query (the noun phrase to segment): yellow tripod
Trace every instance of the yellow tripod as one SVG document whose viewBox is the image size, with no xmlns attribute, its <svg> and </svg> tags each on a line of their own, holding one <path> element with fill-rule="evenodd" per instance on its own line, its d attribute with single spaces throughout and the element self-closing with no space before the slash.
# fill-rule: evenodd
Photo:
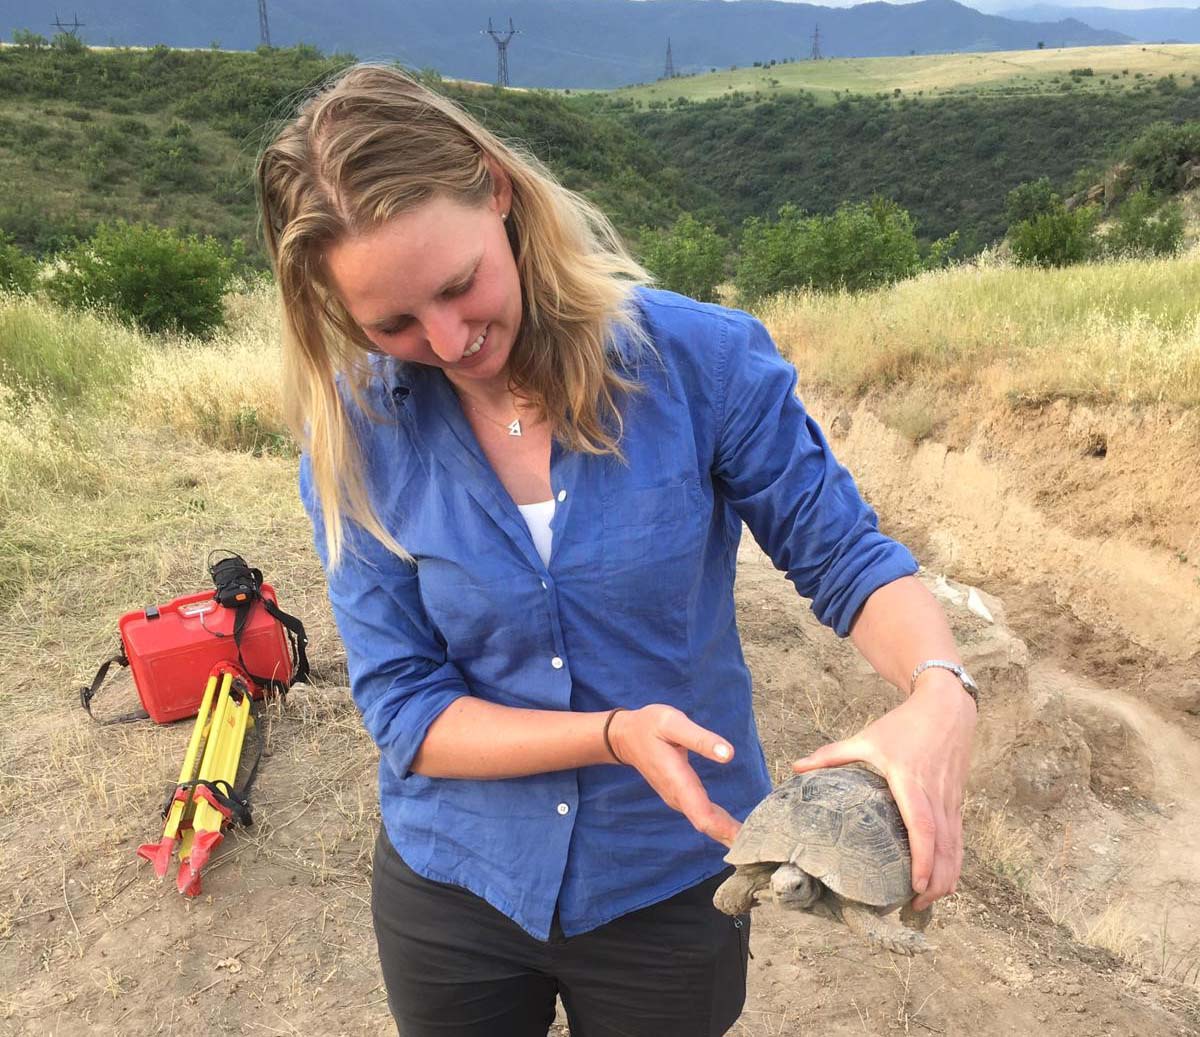
<svg viewBox="0 0 1200 1037">
<path fill-rule="evenodd" d="M 180 892 L 192 897 L 200 893 L 201 871 L 223 838 L 222 829 L 229 820 L 250 824 L 248 804 L 233 791 L 246 733 L 252 727 L 250 682 L 235 665 L 221 661 L 210 673 L 176 787 L 163 812 L 165 823 L 161 841 L 141 845 L 137 855 L 153 863 L 156 876 L 164 877 L 177 845 L 181 859 L 176 883 Z"/>
</svg>

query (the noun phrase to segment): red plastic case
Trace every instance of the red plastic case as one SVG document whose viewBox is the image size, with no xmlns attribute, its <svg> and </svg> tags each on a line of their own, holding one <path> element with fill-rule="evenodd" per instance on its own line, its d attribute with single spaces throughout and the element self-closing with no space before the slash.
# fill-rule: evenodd
<svg viewBox="0 0 1200 1037">
<path fill-rule="evenodd" d="M 120 635 L 142 706 L 156 723 L 166 723 L 197 715 L 210 670 L 218 661 L 238 662 L 238 649 L 232 636 L 236 610 L 218 605 L 211 590 L 175 599 L 166 605 L 127 613 L 119 621 Z M 292 674 L 291 656 L 283 627 L 257 602 L 243 632 L 241 651 L 249 673 L 288 682 Z M 261 595 L 275 604 L 275 592 L 270 584 L 262 584 Z M 262 698 L 262 688 L 255 687 L 253 697 Z"/>
</svg>

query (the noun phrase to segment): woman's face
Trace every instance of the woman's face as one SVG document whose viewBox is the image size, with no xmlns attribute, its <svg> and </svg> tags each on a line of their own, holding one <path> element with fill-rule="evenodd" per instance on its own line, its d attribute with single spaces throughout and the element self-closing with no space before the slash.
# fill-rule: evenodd
<svg viewBox="0 0 1200 1037">
<path fill-rule="evenodd" d="M 507 384 L 506 364 L 520 326 L 522 307 L 519 276 L 501 215 L 508 212 L 509 192 L 503 188 L 484 205 L 472 206 L 440 196 L 364 235 L 340 241 L 326 252 L 326 269 L 333 289 L 373 345 L 399 359 L 441 368 L 452 382 L 465 389 L 503 388 Z"/>
</svg>

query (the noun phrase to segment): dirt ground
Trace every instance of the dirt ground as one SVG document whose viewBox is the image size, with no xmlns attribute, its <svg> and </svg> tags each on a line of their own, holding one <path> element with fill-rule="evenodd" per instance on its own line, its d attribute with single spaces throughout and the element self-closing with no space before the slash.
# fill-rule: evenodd
<svg viewBox="0 0 1200 1037">
<path fill-rule="evenodd" d="M 912 544 L 949 612 L 984 696 L 967 809 L 967 858 L 959 891 L 939 904 L 929 935 L 938 952 L 912 960 L 868 951 L 843 929 L 766 905 L 755 910 L 747 1006 L 733 1033 L 747 1037 L 892 1033 L 1090 1035 L 1200 1035 L 1200 542 L 1195 429 L 1178 416 L 1095 414 L 1063 405 L 1008 419 L 998 413 L 942 428 L 938 441 L 915 448 L 878 421 L 872 404 L 809 401 L 889 530 Z M 0 1033 L 25 1035 L 222 1033 L 334 1035 L 388 1032 L 390 1025 L 371 933 L 369 891 L 377 757 L 346 694 L 344 666 L 299 508 L 289 505 L 240 541 L 311 630 L 314 682 L 265 715 L 266 752 L 254 793 L 255 825 L 230 834 L 204 876 L 204 895 L 187 901 L 134 856 L 139 843 L 157 838 L 157 807 L 181 760 L 189 725 L 95 727 L 77 707 L 75 687 L 91 675 L 69 633 L 85 623 L 66 588 L 40 609 L 20 601 L 3 612 L 4 699 L 35 702 L 0 733 Z M 855 729 L 899 699 L 849 649 L 817 624 L 789 585 L 748 539 L 739 566 L 738 613 L 768 760 L 781 780 L 791 759 Z M 36 636 L 48 662 L 37 673 L 18 667 L 21 647 Z M 195 583 L 195 570 L 164 562 L 172 594 Z M 128 704 L 129 688 L 110 692 L 105 708 L 117 712 Z M 292 473 L 273 460 L 275 485 L 286 494 Z"/>
</svg>

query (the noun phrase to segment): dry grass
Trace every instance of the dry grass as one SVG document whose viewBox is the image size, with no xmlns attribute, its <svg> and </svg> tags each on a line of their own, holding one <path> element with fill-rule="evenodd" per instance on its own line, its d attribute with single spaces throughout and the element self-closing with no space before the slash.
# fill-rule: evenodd
<svg viewBox="0 0 1200 1037">
<path fill-rule="evenodd" d="M 986 257 L 978 263 L 928 273 L 880 291 L 863 295 L 792 292 L 767 300 L 758 312 L 799 371 L 803 383 L 816 383 L 853 394 L 915 382 L 951 388 L 978 386 L 994 396 L 1016 402 L 1060 397 L 1131 403 L 1163 402 L 1192 408 L 1200 403 L 1200 252 L 1172 259 L 1125 261 L 1046 270 L 1013 267 Z"/>
<path fill-rule="evenodd" d="M 294 449 L 284 421 L 280 388 L 280 330 L 273 289 L 265 285 L 230 300 L 230 318 L 225 328 L 213 339 L 203 342 L 188 339 L 163 341 L 161 348 L 151 350 L 132 377 L 125 412 L 126 420 L 143 427 L 161 427 L 224 450 L 290 454 Z"/>
<path fill-rule="evenodd" d="M 1095 75 L 1077 80 L 1076 89 L 1099 92 L 1108 89 L 1127 89 L 1138 83 L 1137 72 L 1150 81 L 1169 75 L 1192 75 L 1200 48 L 1194 45 L 1126 45 L 979 53 L 975 52 L 871 58 L 837 58 L 818 62 L 800 61 L 766 67 L 741 67 L 615 90 L 614 95 L 647 103 L 683 97 L 696 102 L 723 96 L 734 90 L 767 96 L 804 90 L 829 103 L 837 92 L 864 94 L 891 93 L 897 89 L 910 98 L 923 94 L 933 97 L 957 94 L 987 94 L 997 92 L 1054 93 L 1073 67 L 1092 67 Z"/>
<path fill-rule="evenodd" d="M 1022 885 L 1034 864 L 1033 838 L 1027 826 L 1010 815 L 1006 806 L 995 808 L 969 801 L 964 807 L 964 823 L 969 832 L 968 842 L 981 865 L 995 874 L 1018 886 Z"/>
</svg>

